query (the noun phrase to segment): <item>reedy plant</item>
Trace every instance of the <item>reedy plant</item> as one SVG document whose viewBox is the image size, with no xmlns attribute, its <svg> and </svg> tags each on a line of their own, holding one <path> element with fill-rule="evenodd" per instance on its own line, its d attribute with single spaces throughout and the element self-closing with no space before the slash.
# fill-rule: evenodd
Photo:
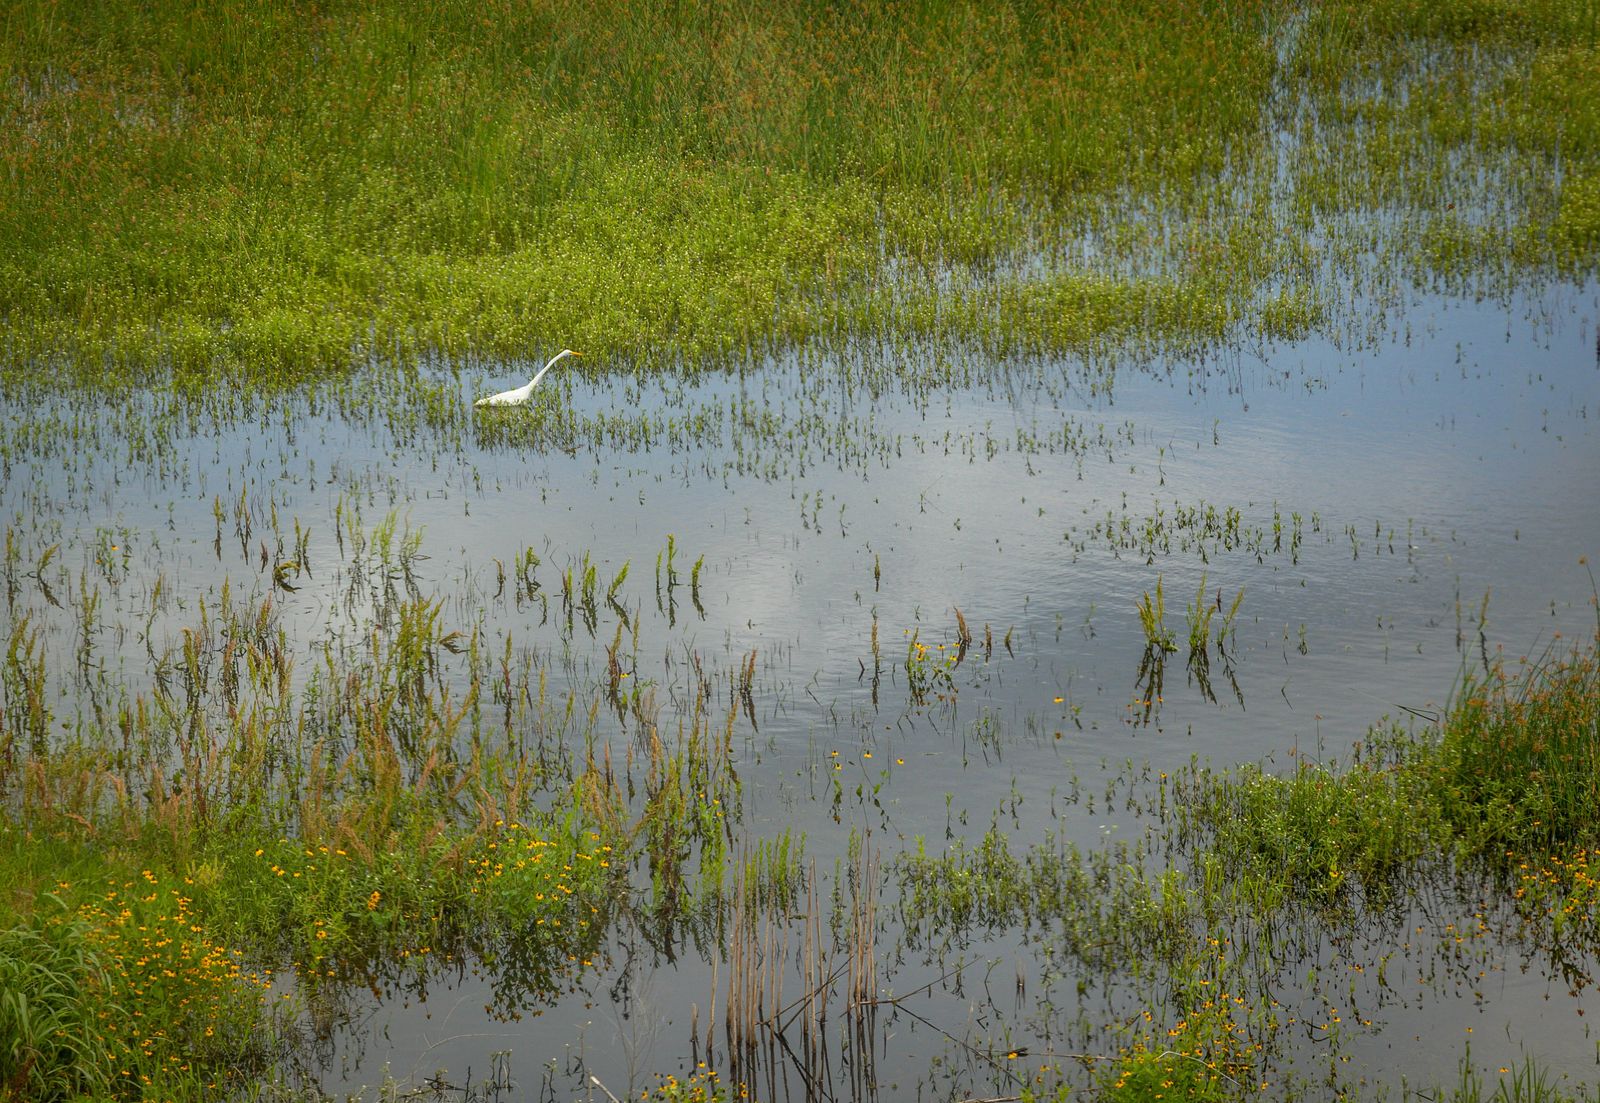
<svg viewBox="0 0 1600 1103">
<path fill-rule="evenodd" d="M 1479 676 L 1466 676 L 1447 713 L 1441 734 L 1436 778 L 1445 815 L 1458 826 L 1467 844 L 1483 854 L 1549 852 L 1572 847 L 1600 845 L 1600 830 L 1593 812 L 1600 804 L 1600 650 L 1599 635 L 1593 644 L 1564 654 L 1554 650 L 1512 667 L 1498 658 Z"/>
<path fill-rule="evenodd" d="M 1214 607 L 1207 597 L 1206 573 L 1202 572 L 1196 596 L 1186 609 L 1186 621 L 1188 633 L 1188 646 L 1191 662 L 1208 660 L 1211 640 L 1210 624 L 1213 616 L 1220 604 Z"/>
<path fill-rule="evenodd" d="M 31 1099 L 43 1103 L 108 1092 L 112 1082 L 112 1057 L 94 1019 L 98 998 L 110 990 L 109 974 L 88 939 L 83 924 L 71 918 L 59 898 L 51 898 L 59 909 L 0 932 L 0 1099 Z M 111 1007 L 113 1015 L 125 1015 L 121 1008 Z"/>
<path fill-rule="evenodd" d="M 1148 651 L 1164 655 L 1176 652 L 1177 646 L 1175 637 L 1165 622 L 1163 587 L 1162 579 L 1159 573 L 1153 595 L 1146 590 L 1136 604 L 1136 608 Z"/>
</svg>

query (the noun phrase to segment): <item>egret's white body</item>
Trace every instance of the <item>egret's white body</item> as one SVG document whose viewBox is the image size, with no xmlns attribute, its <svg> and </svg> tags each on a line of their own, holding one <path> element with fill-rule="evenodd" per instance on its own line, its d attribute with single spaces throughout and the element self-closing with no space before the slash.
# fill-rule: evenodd
<svg viewBox="0 0 1600 1103">
<path fill-rule="evenodd" d="M 477 407 L 511 405 L 520 405 L 526 403 L 543 375 L 560 360 L 568 356 L 580 356 L 582 354 L 570 349 L 564 349 L 548 361 L 540 371 L 536 373 L 528 383 L 520 387 L 477 400 L 474 404 Z"/>
</svg>

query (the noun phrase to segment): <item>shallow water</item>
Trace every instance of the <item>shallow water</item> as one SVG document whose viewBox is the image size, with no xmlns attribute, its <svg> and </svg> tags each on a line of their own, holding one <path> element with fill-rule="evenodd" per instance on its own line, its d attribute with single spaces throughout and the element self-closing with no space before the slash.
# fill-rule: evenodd
<svg viewBox="0 0 1600 1103">
<path fill-rule="evenodd" d="M 549 408 L 464 413 L 471 395 L 515 384 L 519 366 L 438 369 L 431 382 L 463 407 L 438 424 L 407 425 L 391 396 L 369 418 L 313 399 L 152 435 L 136 450 L 145 400 L 43 399 L 43 412 L 8 401 L 8 471 L 0 501 L 31 563 L 59 542 L 55 566 L 12 598 L 10 618 L 31 615 L 59 656 L 93 655 L 57 687 L 61 720 L 149 683 L 148 650 L 174 641 L 202 595 L 271 593 L 303 671 L 325 639 L 355 648 L 372 622 L 381 577 L 444 601 L 443 627 L 506 633 L 562 686 L 580 692 L 602 673 L 618 617 L 600 601 L 593 628 L 499 589 L 496 568 L 535 548 L 547 596 L 565 567 L 591 557 L 602 591 L 627 561 L 621 601 L 642 622 L 635 677 L 655 683 L 665 730 L 684 712 L 697 657 L 727 708 L 745 655 L 757 654 L 754 693 L 734 729 L 744 839 L 800 832 L 826 883 L 856 828 L 887 858 L 923 835 L 930 851 L 998 824 L 1021 850 L 1052 833 L 1090 849 L 1147 827 L 1129 797 L 1194 760 L 1290 767 L 1298 756 L 1343 757 L 1380 717 L 1417 725 L 1438 714 L 1460 676 L 1498 654 L 1533 654 L 1594 632 L 1593 581 L 1581 558 L 1600 552 L 1600 518 L 1590 489 L 1600 465 L 1599 291 L 1553 287 L 1502 304 L 1418 296 L 1379 347 L 1349 351 L 1319 340 L 1119 372 L 1108 390 L 1096 371 L 1070 363 L 965 363 L 974 383 L 866 393 L 862 380 L 917 367 L 876 349 L 841 364 L 812 356 L 752 364 L 743 376 L 680 380 L 553 372 L 546 396 L 590 419 L 661 410 L 659 440 L 613 444 L 580 431 L 548 448 L 504 441 Z M 690 1057 L 690 1020 L 710 1013 L 712 963 L 691 945 L 668 963 L 636 932 L 616 931 L 609 960 L 537 1016 L 509 1022 L 490 1012 L 492 977 L 433 983 L 426 999 L 349 994 L 314 1077 L 329 1091 L 449 1068 L 454 1081 L 504 1050 L 519 1081 L 576 1090 L 593 1074 L 621 1095 Z M 1365 943 L 1317 949 L 1324 969 L 1392 949 L 1396 931 L 1424 927 L 1409 988 L 1357 990 L 1374 1025 L 1346 1034 L 1338 1074 L 1356 1082 L 1454 1081 L 1463 1041 L 1486 1071 L 1528 1052 L 1556 1071 L 1593 1076 L 1592 991 L 1573 994 L 1510 944 L 1483 945 L 1468 980 L 1444 984 L 1429 972 L 1446 925 L 1473 911 L 1449 892 Z M 838 1094 L 869 1058 L 884 1097 L 939 1096 L 1009 1083 L 954 1042 L 1050 1049 L 1039 1037 L 1072 1015 L 1040 1010 L 1049 983 L 1040 946 L 1003 931 L 966 945 L 963 972 L 877 1020 L 873 1051 L 837 1054 Z M 1212 660 L 1210 697 L 1176 654 L 1156 695 L 1138 679 L 1145 644 L 1134 603 L 1159 582 L 1181 647 L 1189 602 L 1225 609 L 1244 590 L 1226 662 Z M 338 547 L 333 532 L 354 505 L 369 536 L 388 513 L 422 540 L 409 574 Z M 958 649 L 956 608 L 976 636 L 940 699 L 909 700 L 905 650 L 914 632 L 936 660 Z M 310 573 L 274 590 L 269 515 L 307 527 Z M 947 971 L 914 950 L 892 965 L 893 926 L 879 933 L 881 991 L 911 993 Z M 27 425 L 56 416 L 87 444 L 61 452 L 28 440 Z M 48 599 L 91 592 L 105 602 L 91 630 Z M 679 581 L 658 600 L 654 566 L 671 533 Z M 1291 1046 L 1307 1076 L 1331 1049 L 1314 1030 Z M 1209 506 L 1237 524 L 1210 534 L 1179 519 Z M 1111 982 L 1084 1001 L 1122 1008 L 1129 995 Z M 614 723 L 601 731 L 621 761 L 633 736 Z M 249 539 L 232 530 L 241 491 L 255 522 Z M 158 572 L 170 596 L 148 615 Z M 697 605 L 688 577 L 702 556 Z M 674 432 L 698 413 L 706 429 Z"/>
</svg>

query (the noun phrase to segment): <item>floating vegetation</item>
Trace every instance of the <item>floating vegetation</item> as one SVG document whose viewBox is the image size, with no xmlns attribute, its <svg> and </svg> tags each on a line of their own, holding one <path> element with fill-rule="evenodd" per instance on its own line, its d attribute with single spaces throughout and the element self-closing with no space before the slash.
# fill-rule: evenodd
<svg viewBox="0 0 1600 1103">
<path fill-rule="evenodd" d="M 1132 512 L 1125 497 L 1118 511 L 1110 511 L 1081 534 L 1070 530 L 1064 538 L 1081 554 L 1094 545 L 1107 547 L 1119 554 L 1130 553 L 1152 564 L 1158 556 L 1167 557 L 1177 552 L 1194 552 L 1204 564 L 1225 553 L 1244 553 L 1263 563 L 1270 557 L 1287 556 L 1290 564 L 1298 564 L 1308 527 L 1298 512 L 1286 517 L 1275 502 L 1270 523 L 1250 525 L 1243 510 L 1235 506 L 1218 507 L 1204 502 L 1187 506 L 1175 502 L 1170 510 L 1162 503 L 1154 503 L 1149 514 L 1140 517 Z M 1309 520 L 1310 533 L 1321 531 L 1321 518 L 1313 512 Z"/>
</svg>

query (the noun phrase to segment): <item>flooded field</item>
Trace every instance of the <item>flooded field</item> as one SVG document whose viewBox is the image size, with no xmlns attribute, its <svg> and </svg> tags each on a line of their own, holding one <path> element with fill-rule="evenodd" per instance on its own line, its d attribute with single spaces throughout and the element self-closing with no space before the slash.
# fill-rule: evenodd
<svg viewBox="0 0 1600 1103">
<path fill-rule="evenodd" d="M 71 51 L 78 39 L 42 16 L 24 29 L 77 77 L 7 59 L 9 240 L 0 461 L 5 655 L 0 671 L 0 979 L 25 1002 L 0 1006 L 0 1099 L 1207 1099 L 1585 1097 L 1600 1075 L 1593 981 L 1600 953 L 1594 472 L 1600 471 L 1600 119 L 1581 94 L 1595 57 L 1594 5 L 1548 2 L 1483 25 L 1400 4 L 1143 8 L 1118 40 L 1101 12 L 982 18 L 994 46 L 964 64 L 996 85 L 954 122 L 922 100 L 961 92 L 928 66 L 962 19 L 862 9 L 815 25 L 712 22 L 706 60 L 747 82 L 692 126 L 639 88 L 707 80 L 642 46 L 700 41 L 676 21 L 592 41 L 636 80 L 564 61 L 581 94 L 495 54 L 503 116 L 548 131 L 453 117 L 454 135 L 482 157 L 431 198 L 385 173 L 434 147 L 416 132 L 416 39 L 477 53 L 475 27 L 352 22 L 371 72 L 304 74 L 273 114 L 199 61 L 175 101 L 219 115 L 153 114 L 169 75 L 139 95 Z M 201 161 L 162 205 L 112 217 L 115 174 L 200 138 L 228 188 L 207 192 Z M 102 153 L 146 126 L 129 163 L 71 177 L 101 222 L 43 205 L 37 175 L 88 124 Z M 235 120 L 285 119 L 260 133 L 254 208 L 233 207 Z M 1135 144 L 1125 160 L 1051 121 L 1063 104 Z M 322 132 L 299 116 L 313 91 L 374 128 Z M 766 87 L 729 59 L 813 43 Z M 520 384 L 565 343 L 577 346 L 517 407 L 473 403 Z M 1063 70 L 1052 83 L 1019 77 L 1047 40 Z M 328 160 L 361 154 L 364 184 L 349 186 Z M 267 36 L 226 49 L 284 64 Z M 775 107 L 802 86 L 816 98 L 797 119 Z M 855 164 L 864 135 L 882 140 L 877 170 Z"/>
<path fill-rule="evenodd" d="M 114 402 L 52 397 L 31 413 L 80 447 L 8 440 L 7 513 L 49 521 L 7 532 L 11 657 L 38 655 L 46 714 L 70 743 L 119 718 L 207 694 L 195 712 L 236 755 L 253 711 L 268 731 L 305 740 L 316 698 L 355 678 L 399 714 L 414 676 L 438 747 L 399 754 L 411 780 L 441 751 L 464 772 L 477 756 L 514 748 L 555 796 L 597 770 L 623 834 L 649 818 L 662 742 L 686 755 L 683 817 L 714 816 L 664 852 L 638 840 L 583 966 L 521 978 L 485 947 L 462 947 L 428 970 L 373 966 L 285 988 L 311 1044 L 302 1075 L 327 1090 L 487 1073 L 499 1053 L 516 1082 L 640 1089 L 647 1074 L 729 1062 L 765 1096 L 1003 1092 L 1018 1064 L 1082 1069 L 1063 1054 L 1116 1054 L 1129 1010 L 1175 1001 L 1158 957 L 1106 960 L 1062 947 L 1073 920 L 1020 879 L 960 908 L 933 902 L 955 874 L 927 863 L 984 861 L 990 847 L 1102 869 L 1093 884 L 1194 874 L 1171 825 L 1178 794 L 1206 767 L 1345 762 L 1384 718 L 1421 731 L 1436 724 L 1464 678 L 1507 656 L 1535 655 L 1594 632 L 1593 584 L 1582 559 L 1600 543 L 1600 513 L 1578 506 L 1600 458 L 1594 288 L 1489 304 L 1422 296 L 1406 312 L 1410 336 L 1348 354 L 1316 340 L 1151 367 L 1086 396 L 1081 365 L 1049 360 L 947 365 L 986 381 L 858 400 L 878 353 L 778 359 L 668 387 L 650 379 L 566 374 L 532 408 L 469 413 L 468 398 L 511 375 L 488 364 L 435 372 L 430 384 L 460 395 L 434 425 L 362 418 L 357 398 L 268 402 L 197 433 L 140 395 Z M 1485 1069 L 1534 1057 L 1549 1071 L 1592 1076 L 1591 992 L 1525 938 L 1505 899 L 1437 869 L 1368 915 L 1359 900 L 1289 923 L 1254 1000 L 1273 994 L 1273 1052 L 1256 1070 L 1350 1084 L 1453 1081 L 1463 1052 Z M 755 1020 L 828 994 L 812 1056 L 771 1025 L 755 1028 L 751 1052 L 728 1051 L 728 1001 L 756 999 Z M 790 895 L 729 917 L 727 896 L 748 879 L 776 878 Z M 472 820 L 493 806 L 476 783 L 449 803 Z M 170 784 L 222 785 L 195 759 Z M 764 991 L 729 991 L 752 954 Z M 644 423 L 650 436 L 613 442 L 603 427 Z M 1175 648 L 1149 647 L 1141 602 Z M 256 672 L 251 627 L 280 673 Z M 844 961 L 872 982 L 847 993 Z M 1593 970 L 1588 950 L 1562 968 Z"/>
</svg>

